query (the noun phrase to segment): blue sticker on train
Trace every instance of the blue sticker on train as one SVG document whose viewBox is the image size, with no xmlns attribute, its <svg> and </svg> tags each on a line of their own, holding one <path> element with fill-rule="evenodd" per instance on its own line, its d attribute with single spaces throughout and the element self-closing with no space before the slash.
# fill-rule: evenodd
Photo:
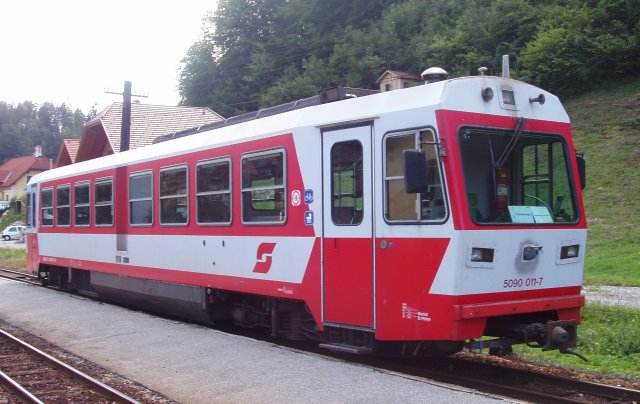
<svg viewBox="0 0 640 404">
<path fill-rule="evenodd" d="M 305 189 L 304 194 L 304 203 L 307 204 L 311 204 L 313 201 L 313 190 L 311 189 Z"/>
<path fill-rule="evenodd" d="M 313 211 L 306 211 L 304 215 L 304 219 L 305 225 L 313 225 L 314 223 Z"/>
</svg>

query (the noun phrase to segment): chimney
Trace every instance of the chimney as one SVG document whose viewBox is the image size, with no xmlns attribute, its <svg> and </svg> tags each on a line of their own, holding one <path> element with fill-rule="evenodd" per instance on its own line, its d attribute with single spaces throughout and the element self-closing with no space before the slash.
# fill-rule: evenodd
<svg viewBox="0 0 640 404">
<path fill-rule="evenodd" d="M 34 152 L 33 156 L 37 158 L 42 156 L 42 149 L 41 145 L 36 145 L 34 148 Z"/>
</svg>

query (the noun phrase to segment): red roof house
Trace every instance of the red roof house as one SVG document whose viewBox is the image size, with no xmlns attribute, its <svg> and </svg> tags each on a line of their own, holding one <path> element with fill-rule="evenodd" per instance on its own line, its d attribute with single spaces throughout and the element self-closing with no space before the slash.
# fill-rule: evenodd
<svg viewBox="0 0 640 404">
<path fill-rule="evenodd" d="M 78 150 L 80 143 L 80 139 L 63 139 L 63 143 L 56 159 L 55 168 L 71 164 L 75 162 Z"/>
<path fill-rule="evenodd" d="M 39 173 L 50 169 L 52 162 L 48 158 L 41 156 L 37 157 L 34 155 L 14 158 L 10 159 L 0 166 L 0 200 L 8 201 L 14 197 L 20 197 L 26 193 L 26 184 L 31 177 Z"/>
</svg>

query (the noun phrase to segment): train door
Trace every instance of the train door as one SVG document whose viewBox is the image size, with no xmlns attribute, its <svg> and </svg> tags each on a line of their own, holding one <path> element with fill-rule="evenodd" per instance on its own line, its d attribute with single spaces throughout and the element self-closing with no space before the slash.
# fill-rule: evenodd
<svg viewBox="0 0 640 404">
<path fill-rule="evenodd" d="M 36 185 L 28 186 L 27 193 L 27 210 L 26 214 L 27 224 L 27 228 L 25 232 L 25 238 L 27 245 L 27 251 L 26 268 L 28 272 L 37 273 L 38 269 L 38 257 L 39 253 L 38 242 L 38 231 L 37 227 L 38 223 L 38 194 Z"/>
<path fill-rule="evenodd" d="M 323 288 L 324 322 L 369 328 L 374 328 L 374 288 L 372 204 L 372 154 L 371 149 L 372 125 L 366 125 L 350 128 L 324 131 L 322 151 L 323 157 Z"/>
</svg>

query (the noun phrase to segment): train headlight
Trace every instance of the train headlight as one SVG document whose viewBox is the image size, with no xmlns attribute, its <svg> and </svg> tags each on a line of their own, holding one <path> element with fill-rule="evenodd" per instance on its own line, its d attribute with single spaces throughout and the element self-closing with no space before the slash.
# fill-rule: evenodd
<svg viewBox="0 0 640 404">
<path fill-rule="evenodd" d="M 584 243 L 579 240 L 567 240 L 561 242 L 557 247 L 556 259 L 556 263 L 559 265 L 571 264 L 579 262 L 583 259 L 584 253 Z"/>
<path fill-rule="evenodd" d="M 580 246 L 579 245 L 569 245 L 561 247 L 560 254 L 560 259 L 570 259 L 577 258 L 579 255 Z"/>
<path fill-rule="evenodd" d="M 473 262 L 493 262 L 494 258 L 494 249 L 488 248 L 479 248 L 475 247 L 477 248 L 472 248 L 471 252 L 471 256 L 470 260 Z"/>
</svg>

